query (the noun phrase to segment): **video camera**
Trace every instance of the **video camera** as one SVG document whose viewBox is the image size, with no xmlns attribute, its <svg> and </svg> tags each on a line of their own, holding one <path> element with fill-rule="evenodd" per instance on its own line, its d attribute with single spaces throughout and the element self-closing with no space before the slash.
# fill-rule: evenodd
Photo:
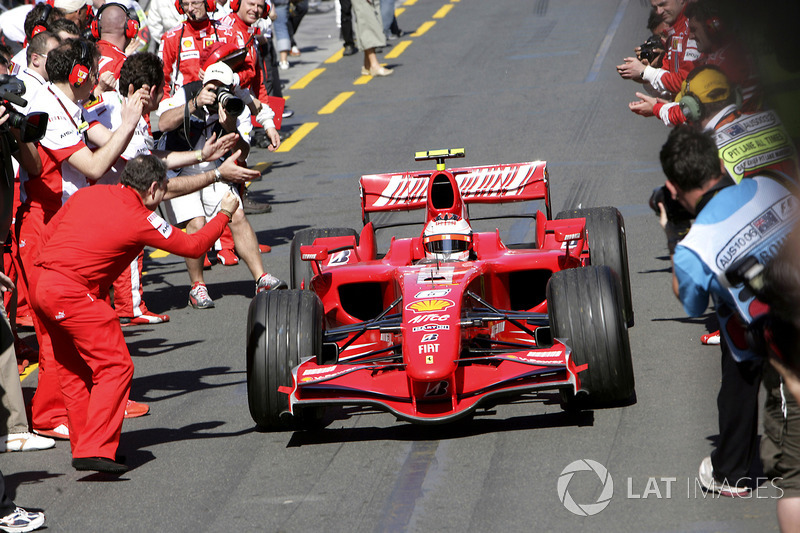
<svg viewBox="0 0 800 533">
<path fill-rule="evenodd" d="M 665 51 L 665 46 L 660 36 L 653 34 L 640 46 L 639 56 L 640 60 L 647 60 L 650 65 L 653 65 L 654 61 Z"/>
<path fill-rule="evenodd" d="M 215 103 L 221 104 L 227 113 L 234 116 L 240 116 L 244 110 L 245 105 L 243 100 L 239 98 L 228 88 L 224 86 L 220 86 L 214 91 L 217 97 L 217 101 Z"/>
<path fill-rule="evenodd" d="M 0 131 L 8 131 L 8 127 L 19 129 L 21 142 L 35 142 L 41 140 L 46 132 L 49 116 L 47 112 L 33 112 L 26 115 L 21 114 L 9 104 L 14 104 L 21 107 L 28 106 L 27 101 L 21 97 L 25 92 L 25 84 L 13 75 L 0 75 L 0 105 L 4 105 L 9 119 Z"/>
</svg>

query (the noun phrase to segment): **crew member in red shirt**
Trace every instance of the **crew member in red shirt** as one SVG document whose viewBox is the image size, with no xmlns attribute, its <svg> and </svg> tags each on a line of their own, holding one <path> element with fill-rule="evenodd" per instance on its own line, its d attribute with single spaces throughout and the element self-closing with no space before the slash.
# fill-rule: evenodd
<svg viewBox="0 0 800 533">
<path fill-rule="evenodd" d="M 73 466 L 78 470 L 93 470 L 120 474 L 128 468 L 115 460 L 133 372 L 133 364 L 116 314 L 105 299 L 105 290 L 144 246 L 151 246 L 178 255 L 198 257 L 216 240 L 238 206 L 238 200 L 230 192 L 223 198 L 220 212 L 196 234 L 188 235 L 171 226 L 153 212 L 167 193 L 166 167 L 155 155 L 143 155 L 127 163 L 119 185 L 100 185 L 77 191 L 51 220 L 42 236 L 42 246 L 32 274 L 35 280 L 31 296 L 33 308 L 51 336 L 55 353 L 55 365 L 68 413 Z"/>
<path fill-rule="evenodd" d="M 694 68 L 694 62 L 698 60 L 700 56 L 694 40 L 690 38 L 688 20 L 684 13 L 688 0 L 651 0 L 651 5 L 658 15 L 670 26 L 666 34 L 667 50 L 661 69 L 645 65 L 637 57 L 626 57 L 623 64 L 617 66 L 617 70 L 622 78 L 649 84 L 656 93 L 665 98 L 676 95 L 680 91 L 681 85 L 690 71 Z"/>
<path fill-rule="evenodd" d="M 191 82 L 200 80 L 199 72 L 203 71 L 207 59 L 220 43 L 228 43 L 231 37 L 230 31 L 222 27 L 219 22 L 210 18 L 208 14 L 216 8 L 215 0 L 176 0 L 176 7 L 180 13 L 187 15 L 187 20 L 182 24 L 166 32 L 162 38 L 159 54 L 164 63 L 165 84 L 163 97 L 168 98 L 184 85 Z"/>
<path fill-rule="evenodd" d="M 91 25 L 92 36 L 96 39 L 101 55 L 99 62 L 99 73 L 102 77 L 103 72 L 111 72 L 115 79 L 119 80 L 120 70 L 127 56 L 125 51 L 132 40 L 137 34 L 139 26 L 138 21 L 131 18 L 125 6 L 117 3 L 105 3 L 99 9 L 96 16 Z"/>
<path fill-rule="evenodd" d="M 39 90 L 35 99 L 29 102 L 26 112 L 43 111 L 49 114 L 47 131 L 37 146 L 42 165 L 40 174 L 29 174 L 23 167 L 20 171 L 21 203 L 16 216 L 16 228 L 21 279 L 25 281 L 29 292 L 33 288 L 26 274 L 32 267 L 40 236 L 44 226 L 62 206 L 62 202 L 77 190 L 100 178 L 118 158 L 130 141 L 142 112 L 143 102 L 139 94 L 128 102 L 122 123 L 105 145 L 95 151 L 88 148 L 83 139 L 84 125 L 80 103 L 89 97 L 97 77 L 97 62 L 99 54 L 93 42 L 82 39 L 68 41 L 48 53 L 46 69 L 50 82 Z M 40 347 L 38 385 L 32 403 L 32 424 L 35 431 L 46 436 L 63 439 L 67 437 L 66 413 L 56 378 L 49 370 L 52 359 L 52 349 L 47 334 L 34 317 L 34 322 Z"/>
<path fill-rule="evenodd" d="M 688 19 L 691 38 L 695 40 L 698 50 L 702 55 L 695 65 L 693 72 L 702 66 L 710 65 L 717 67 L 723 72 L 730 83 L 737 86 L 741 99 L 740 110 L 745 113 L 758 111 L 761 106 L 762 95 L 758 84 L 754 62 L 741 44 L 721 9 L 718 0 L 698 0 L 687 6 L 685 13 Z M 645 116 L 658 116 L 667 126 L 675 126 L 686 122 L 686 118 L 678 104 L 677 96 L 675 102 L 656 99 L 637 92 L 640 101 L 629 103 L 629 108 L 635 113 Z M 683 96 L 686 91 L 684 82 L 678 96 Z"/>
</svg>

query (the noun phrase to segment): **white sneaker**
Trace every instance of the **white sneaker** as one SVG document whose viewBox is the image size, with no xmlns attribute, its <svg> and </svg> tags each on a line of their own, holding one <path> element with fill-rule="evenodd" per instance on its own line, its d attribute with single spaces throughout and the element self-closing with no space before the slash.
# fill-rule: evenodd
<svg viewBox="0 0 800 533">
<path fill-rule="evenodd" d="M 45 517 L 43 512 L 29 512 L 22 508 L 18 507 L 12 513 L 0 518 L 0 530 L 8 532 L 22 533 L 32 531 L 41 527 L 45 521 Z"/>
<path fill-rule="evenodd" d="M 709 492 L 713 492 L 728 497 L 747 497 L 750 493 L 750 487 L 739 487 L 738 484 L 732 485 L 726 480 L 721 482 L 716 480 L 713 473 L 713 468 L 710 456 L 706 456 L 702 461 L 699 470 L 698 479 L 705 490 Z"/>
<path fill-rule="evenodd" d="M 0 438 L 0 452 L 13 451 L 35 451 L 49 449 L 55 447 L 55 440 L 32 433 L 27 432 L 21 433 L 14 433 L 6 435 L 5 438 Z"/>
<path fill-rule="evenodd" d="M 288 285 L 283 281 L 268 273 L 264 273 L 256 282 L 256 294 L 265 291 L 269 291 L 287 289 Z"/>
<path fill-rule="evenodd" d="M 281 70 L 288 70 L 290 67 L 290 65 L 288 61 L 280 61 L 278 67 Z"/>
</svg>

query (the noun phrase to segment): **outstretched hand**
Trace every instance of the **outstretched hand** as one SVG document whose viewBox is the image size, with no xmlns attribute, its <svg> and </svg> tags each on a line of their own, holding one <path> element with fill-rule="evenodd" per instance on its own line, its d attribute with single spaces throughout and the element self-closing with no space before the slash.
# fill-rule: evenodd
<svg viewBox="0 0 800 533">
<path fill-rule="evenodd" d="M 649 117 L 654 115 L 654 106 L 659 101 L 655 98 L 640 92 L 635 93 L 639 100 L 628 104 L 631 111 L 642 116 Z"/>
<path fill-rule="evenodd" d="M 241 150 L 237 150 L 218 167 L 223 180 L 230 183 L 237 184 L 246 182 L 257 178 L 261 175 L 258 170 L 250 169 L 236 164 L 236 160 L 241 156 Z"/>
<path fill-rule="evenodd" d="M 204 161 L 214 161 L 224 156 L 228 151 L 232 149 L 238 140 L 239 137 L 237 133 L 230 133 L 218 138 L 215 132 L 206 142 L 202 149 L 202 154 Z"/>
<path fill-rule="evenodd" d="M 643 73 L 645 69 L 645 65 L 641 61 L 635 57 L 626 57 L 623 64 L 617 66 L 616 68 L 620 76 L 624 79 L 630 79 L 641 82 Z"/>
</svg>

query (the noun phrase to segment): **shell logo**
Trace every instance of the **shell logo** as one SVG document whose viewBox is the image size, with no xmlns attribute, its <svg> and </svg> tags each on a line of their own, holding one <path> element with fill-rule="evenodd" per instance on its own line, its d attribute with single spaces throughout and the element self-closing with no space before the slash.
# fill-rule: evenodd
<svg viewBox="0 0 800 533">
<path fill-rule="evenodd" d="M 407 305 L 405 309 L 414 311 L 416 313 L 421 313 L 445 310 L 455 305 L 454 301 L 447 299 L 427 299 L 413 302 Z"/>
</svg>

